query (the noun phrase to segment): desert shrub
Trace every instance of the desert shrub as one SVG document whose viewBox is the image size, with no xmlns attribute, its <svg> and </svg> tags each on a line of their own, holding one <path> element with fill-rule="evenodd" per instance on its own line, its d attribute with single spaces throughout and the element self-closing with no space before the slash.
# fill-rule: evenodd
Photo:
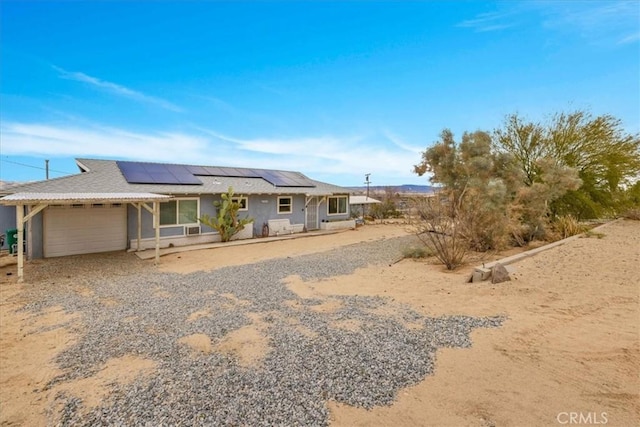
<svg viewBox="0 0 640 427">
<path fill-rule="evenodd" d="M 605 235 L 604 233 L 598 232 L 592 230 L 588 230 L 580 237 L 588 238 L 595 237 L 599 239 L 601 239 L 606 236 Z"/>
<path fill-rule="evenodd" d="M 470 250 L 481 252 L 502 249 L 508 245 L 507 218 L 502 200 L 504 196 L 504 187 L 496 183 L 481 192 L 475 189 L 468 190 L 460 201 L 461 205 L 456 211 L 455 220 L 462 236 L 466 240 Z"/>
<path fill-rule="evenodd" d="M 403 258 L 408 258 L 415 259 L 426 258 L 431 256 L 434 254 L 425 246 L 409 246 L 411 247 L 406 247 L 402 249 L 402 254 Z"/>
<path fill-rule="evenodd" d="M 457 219 L 459 207 L 454 205 L 451 197 L 440 195 L 417 207 L 419 219 L 415 227 L 417 236 L 431 253 L 450 270 L 454 269 L 462 265 L 469 248 L 468 242 L 463 232 L 464 228 Z"/>
<path fill-rule="evenodd" d="M 587 229 L 585 225 L 581 224 L 571 215 L 567 215 L 563 216 L 557 217 L 553 223 L 554 228 L 562 239 L 585 232 Z"/>
<path fill-rule="evenodd" d="M 400 218 L 403 216 L 401 212 L 397 210 L 395 205 L 392 201 L 388 201 L 380 204 L 376 204 L 371 206 L 370 210 L 370 214 L 373 218 L 377 219 L 381 219 Z"/>
<path fill-rule="evenodd" d="M 634 220 L 640 220 L 640 208 L 633 208 L 635 209 L 630 209 L 625 212 L 624 217 L 624 218 Z"/>
</svg>

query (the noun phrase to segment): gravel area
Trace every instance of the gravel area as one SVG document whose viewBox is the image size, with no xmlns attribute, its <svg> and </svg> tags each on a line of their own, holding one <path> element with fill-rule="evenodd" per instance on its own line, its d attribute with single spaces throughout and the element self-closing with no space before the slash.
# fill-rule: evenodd
<svg viewBox="0 0 640 427">
<path fill-rule="evenodd" d="M 329 252 L 277 259 L 185 275 L 157 272 L 123 254 L 119 269 L 109 274 L 94 271 L 77 279 L 73 270 L 58 284 L 47 282 L 52 270 L 65 265 L 54 261 L 34 268 L 33 275 L 40 275 L 41 286 L 31 287 L 27 310 L 37 311 L 53 306 L 62 306 L 67 312 L 81 312 L 83 321 L 70 324 L 79 335 L 78 342 L 61 353 L 56 362 L 65 373 L 52 381 L 47 388 L 64 381 L 92 376 L 108 359 L 129 355 L 153 359 L 158 364 L 155 372 L 128 385 L 114 385 L 109 397 L 97 408 L 84 408 L 81 399 L 60 393 L 57 397 L 64 407 L 61 425 L 244 425 L 252 426 L 293 425 L 328 425 L 328 413 L 325 402 L 331 400 L 367 408 L 391 404 L 400 389 L 417 383 L 433 372 L 435 353 L 439 347 L 470 347 L 469 333 L 475 328 L 499 327 L 504 319 L 457 316 L 436 318 L 426 317 L 388 298 L 356 296 L 331 296 L 338 303 L 335 310 L 314 310 L 324 301 L 301 298 L 287 289 L 282 279 L 297 274 L 307 281 L 352 273 L 355 269 L 372 264 L 388 264 L 398 259 L 402 248 L 414 242 L 412 236 L 346 246 Z M 261 320 L 261 330 L 267 337 L 268 351 L 257 366 L 243 366 L 232 356 L 216 352 L 195 354 L 191 348 L 179 342 L 180 338 L 193 334 L 205 334 L 216 344 L 228 334 L 252 323 L 257 315 Z M 208 315 L 188 322 L 190 314 L 207 309 Z M 74 291 L 79 285 L 90 291 L 90 297 Z M 347 321 L 353 328 L 342 328 L 335 325 Z"/>
</svg>

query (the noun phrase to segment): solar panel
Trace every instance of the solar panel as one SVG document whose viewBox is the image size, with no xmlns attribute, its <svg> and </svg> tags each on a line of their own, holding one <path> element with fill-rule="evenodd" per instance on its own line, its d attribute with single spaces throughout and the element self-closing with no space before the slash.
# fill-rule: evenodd
<svg viewBox="0 0 640 427">
<path fill-rule="evenodd" d="M 188 171 L 194 175 L 200 175 L 207 176 L 208 172 L 206 168 L 201 166 L 193 166 L 187 165 L 186 168 Z"/>
<path fill-rule="evenodd" d="M 222 168 L 214 167 L 205 167 L 205 168 L 207 172 L 207 176 L 229 176 L 228 174 L 224 172 Z"/>
<path fill-rule="evenodd" d="M 247 178 L 261 178 L 261 176 L 259 172 L 260 171 L 256 169 L 242 168 L 233 168 L 240 174 L 239 176 Z"/>
<path fill-rule="evenodd" d="M 147 172 L 152 173 L 161 173 L 166 171 L 168 165 L 162 164 L 143 163 L 142 166 Z"/>
<path fill-rule="evenodd" d="M 116 163 L 128 183 L 151 184 L 202 185 L 202 181 L 195 176 L 237 177 L 244 178 L 261 178 L 277 187 L 315 187 L 315 184 L 302 174 L 297 172 L 260 169 L 223 167 L 196 166 L 190 165 L 168 164 L 137 162 L 117 161 Z"/>
</svg>

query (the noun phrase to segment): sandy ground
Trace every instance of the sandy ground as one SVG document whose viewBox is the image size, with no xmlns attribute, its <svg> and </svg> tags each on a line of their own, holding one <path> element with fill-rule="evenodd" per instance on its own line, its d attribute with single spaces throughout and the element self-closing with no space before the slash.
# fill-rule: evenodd
<svg viewBox="0 0 640 427">
<path fill-rule="evenodd" d="M 316 283 L 290 277 L 286 284 L 300 296 L 326 299 L 322 309 L 331 310 L 334 295 L 376 295 L 390 297 L 426 315 L 504 315 L 508 319 L 501 328 L 474 330 L 472 348 L 438 350 L 435 374 L 415 386 L 401 391 L 395 404 L 370 411 L 329 402 L 332 426 L 530 426 L 581 424 L 620 426 L 640 426 L 640 221 L 620 221 L 602 228 L 603 238 L 581 238 L 516 263 L 512 281 L 503 284 L 465 283 L 473 265 L 452 273 L 428 260 L 404 260 L 389 266 L 373 266 Z M 81 316 L 55 308 L 36 314 L 18 310 L 30 300 L 25 289 L 33 284 L 15 284 L 15 266 L 0 267 L 0 425 L 46 425 L 56 418 L 55 393 L 68 393 L 85 398 L 90 406 L 97 404 L 107 391 L 108 383 L 127 383 L 139 375 L 152 375 L 155 362 L 131 356 L 110 360 L 95 376 L 59 384 L 45 390 L 44 385 L 61 372 L 51 360 L 76 339 L 68 328 Z M 174 254 L 162 257 L 160 270 L 184 273 L 273 258 L 329 250 L 337 246 L 407 234 L 406 228 L 398 225 L 369 225 L 360 229 L 332 235 Z M 267 347 L 259 318 L 251 325 L 231 334 L 220 343 L 211 343 L 206 336 L 187 336 L 184 341 L 196 351 L 219 351 L 237 354 L 242 365 L 257 364 Z M 48 261 L 26 264 L 28 274 Z M 196 312 L 186 321 L 191 321 L 208 313 Z"/>
</svg>

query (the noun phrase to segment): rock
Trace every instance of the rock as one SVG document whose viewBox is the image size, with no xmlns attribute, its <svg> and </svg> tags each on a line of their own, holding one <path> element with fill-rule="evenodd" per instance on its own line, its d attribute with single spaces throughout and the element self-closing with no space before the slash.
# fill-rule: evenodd
<svg viewBox="0 0 640 427">
<path fill-rule="evenodd" d="M 493 284 L 500 283 L 511 280 L 509 273 L 505 266 L 499 263 L 497 263 L 492 269 L 492 273 L 491 280 Z"/>
</svg>

